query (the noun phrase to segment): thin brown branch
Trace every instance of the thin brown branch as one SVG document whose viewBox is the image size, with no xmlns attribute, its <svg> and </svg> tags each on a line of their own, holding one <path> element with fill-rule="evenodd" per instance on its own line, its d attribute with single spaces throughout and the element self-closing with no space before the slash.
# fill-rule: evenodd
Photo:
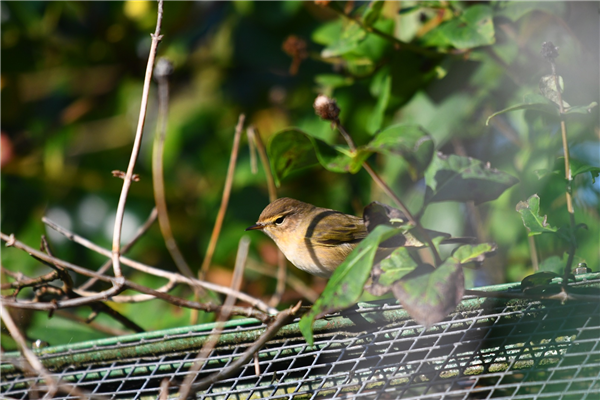
<svg viewBox="0 0 600 400">
<path fill-rule="evenodd" d="M 71 277 L 66 270 L 59 265 L 53 264 L 48 265 L 57 272 L 58 276 L 63 282 L 63 286 L 62 290 L 68 294 L 72 293 L 73 285 L 73 281 Z M 42 250 L 46 252 L 48 255 L 53 256 L 48 243 L 44 234 L 43 236 L 42 234 L 41 239 Z"/>
<path fill-rule="evenodd" d="M 223 222 L 228 204 L 231 191 L 237 158 L 239 150 L 239 145 L 245 119 L 245 114 L 240 114 L 236 128 L 235 127 L 234 141 L 231 154 L 224 188 L 221 203 L 209 243 L 206 254 L 201 267 L 198 273 L 198 279 L 202 280 L 209 268 L 211 263 Z"/>
<path fill-rule="evenodd" d="M 268 341 L 277 334 L 282 327 L 293 320 L 301 305 L 300 301 L 294 306 L 279 313 L 258 340 L 253 343 L 241 356 L 227 367 L 216 373 L 193 384 L 190 393 L 192 395 L 206 388 L 212 384 L 221 380 L 226 379 L 234 374 L 254 356 L 264 345 Z"/>
<path fill-rule="evenodd" d="M 56 393 L 58 389 L 56 381 L 43 366 L 38 358 L 28 346 L 23 336 L 14 322 L 7 309 L 0 303 L 0 316 L 6 328 L 19 347 L 19 349 L 31 367 L 38 375 L 42 376 L 48 388 L 46 396 L 43 398 L 52 398 Z"/>
<path fill-rule="evenodd" d="M 169 391 L 169 378 L 164 377 L 161 381 L 160 387 L 159 400 L 166 400 L 168 399 Z"/>
<path fill-rule="evenodd" d="M 192 386 L 192 384 L 198 372 L 202 367 L 216 346 L 224 328 L 224 322 L 228 320 L 230 315 L 229 309 L 235 302 L 235 297 L 228 295 L 224 303 L 224 311 L 218 316 L 216 325 L 213 329 L 210 335 L 197 356 L 195 361 L 188 371 L 183 383 L 181 384 L 179 394 L 182 399 L 187 398 Z M 234 271 L 231 286 L 231 290 L 239 290 L 242 280 L 244 268 L 247 258 L 248 251 L 250 240 L 244 236 L 239 242 Z"/>
<path fill-rule="evenodd" d="M 535 239 L 533 236 L 528 236 L 528 242 L 530 251 L 532 266 L 533 269 L 536 273 L 539 269 L 539 264 Z"/>
<path fill-rule="evenodd" d="M 564 269 L 563 280 L 563 288 L 566 288 L 571 271 L 577 245 L 575 235 L 576 225 L 572 197 L 572 183 L 573 179 L 570 166 L 570 158 L 565 116 L 565 110 L 562 97 L 562 88 L 560 82 L 559 76 L 556 70 L 555 58 L 559 56 L 557 49 L 552 42 L 544 42 L 542 45 L 542 55 L 544 59 L 550 63 L 556 92 L 558 99 L 559 112 L 563 150 L 564 156 L 566 188 L 565 193 L 566 197 L 567 209 L 569 215 L 570 227 L 569 232 L 570 236 L 569 241 L 569 248 L 567 262 Z"/>
<path fill-rule="evenodd" d="M 95 314 L 102 312 L 106 314 L 135 332 L 144 332 L 144 329 L 106 304 L 98 301 L 93 301 L 101 295 L 103 300 L 105 296 L 110 296 L 110 291 L 99 293 L 87 293 L 83 294 L 77 293 L 72 289 L 72 279 L 66 270 L 58 263 L 52 263 L 33 257 L 54 269 L 54 272 L 63 280 L 63 288 L 61 289 L 48 285 L 42 286 L 36 290 L 33 303 L 38 304 L 49 304 L 52 306 L 59 306 L 64 308 L 76 306 L 82 304 L 74 304 L 76 298 L 84 304 L 89 304 Z M 45 294 L 52 294 L 61 297 L 65 297 L 70 300 L 54 300 L 48 303 L 43 303 L 38 300 Z M 42 248 L 48 256 L 53 257 L 45 238 L 42 234 Z M 54 308 L 47 308 L 52 312 L 56 309 Z"/>
<path fill-rule="evenodd" d="M 271 202 L 277 199 L 276 187 L 270 165 L 266 151 L 266 148 L 258 130 L 252 125 L 248 127 L 247 133 L 249 140 L 255 144 L 258 151 L 261 162 L 266 175 L 267 181 L 267 186 L 269 195 L 269 199 Z"/>
<path fill-rule="evenodd" d="M 250 296 L 242 292 L 232 292 L 230 288 L 208 282 L 186 277 L 180 274 L 173 273 L 152 267 L 125 257 L 121 257 L 121 262 L 137 270 L 156 276 L 182 283 L 193 287 L 197 285 L 205 289 L 210 290 L 227 295 L 231 293 L 241 300 L 265 312 L 272 314 L 276 314 L 277 310 L 269 306 L 260 300 Z M 69 239 L 89 249 L 105 256 L 110 257 L 111 255 L 110 251 L 99 246 L 92 242 L 61 227 L 44 216 L 41 220 L 50 227 L 63 235 Z M 3 240 L 11 240 L 7 235 L 0 234 Z"/>
<path fill-rule="evenodd" d="M 161 232 L 168 250 L 179 271 L 185 276 L 192 278 L 194 276 L 188 264 L 182 254 L 173 235 L 170 223 L 165 195 L 163 163 L 164 145 L 166 137 L 166 132 L 168 116 L 169 100 L 169 76 L 172 72 L 174 66 L 167 60 L 162 58 L 158 60 L 155 72 L 155 78 L 158 83 L 158 115 L 157 128 L 153 145 L 152 162 L 152 173 L 155 201 L 158 212 L 158 219 Z"/>
<path fill-rule="evenodd" d="M 150 301 L 156 298 L 153 296 L 142 294 L 137 295 L 119 295 L 111 297 L 111 301 L 117 303 L 136 303 Z M 166 284 L 155 290 L 161 292 L 167 293 L 175 287 L 177 283 L 173 280 L 169 280 Z M 94 294 L 94 292 L 90 292 L 77 289 L 75 289 L 74 292 L 82 296 L 90 296 Z"/>
<path fill-rule="evenodd" d="M 126 254 L 149 229 L 156 220 L 158 215 L 156 207 L 154 207 L 149 215 L 147 219 L 144 223 L 136 232 L 133 238 L 126 245 L 122 247 L 121 251 L 121 255 Z M 110 268 L 112 264 L 112 260 L 108 259 L 98 270 L 98 274 L 102 274 Z M 87 289 L 97 282 L 97 279 L 92 278 L 79 287 L 79 290 L 85 291 Z"/>
<path fill-rule="evenodd" d="M 15 274 L 8 270 L 2 267 L 2 271 L 17 280 L 11 282 L 0 284 L 0 290 L 15 289 L 19 290 L 25 287 L 37 286 L 43 284 L 51 282 L 58 279 L 58 273 L 54 270 L 46 274 L 39 276 L 35 278 L 26 277 L 21 274 Z"/>
<path fill-rule="evenodd" d="M 570 239 L 568 257 L 564 270 L 563 283 L 564 286 L 568 281 L 568 277 L 571 272 L 572 263 L 575 255 L 576 247 L 575 229 L 576 224 L 573 205 L 572 194 L 572 183 L 573 179 L 570 166 L 570 158 L 565 117 L 564 114 L 564 107 L 561 93 L 554 63 L 551 64 L 558 96 L 560 113 L 560 118 L 561 134 L 563 147 L 565 167 L 565 177 L 567 184 L 565 192 L 570 224 Z"/>
<path fill-rule="evenodd" d="M 141 145 L 149 94 L 151 80 L 157 46 L 162 38 L 160 34 L 163 12 L 163 1 L 159 0 L 156 26 L 155 33 L 151 35 L 152 41 L 148 58 L 138 122 L 136 133 L 129 163 L 126 174 L 123 181 L 123 185 L 117 208 L 113 233 L 112 250 L 111 258 L 115 277 L 120 278 L 122 274 L 120 263 L 121 249 L 121 234 L 125 208 L 127 197 L 132 181 L 133 173 Z"/>
<path fill-rule="evenodd" d="M 0 238 L 16 248 L 26 251 L 32 256 L 51 263 L 56 263 L 68 269 L 85 276 L 93 277 L 101 281 L 112 283 L 116 286 L 114 281 L 121 280 L 122 291 L 128 288 L 143 293 L 149 294 L 173 304 L 183 307 L 202 310 L 209 312 L 222 312 L 223 306 L 206 303 L 199 303 L 186 300 L 148 288 L 122 278 L 118 278 L 108 277 L 86 269 L 63 260 L 57 259 L 30 247 L 15 239 L 13 235 L 9 236 L 0 232 Z M 4 296 L 1 296 L 2 303 L 15 308 L 51 310 L 59 308 L 59 302 L 53 303 L 38 303 L 9 300 Z M 271 316 L 260 311 L 247 307 L 242 307 L 232 306 L 230 313 L 232 314 L 255 318 L 264 322 L 271 320 Z M 248 295 L 240 296 L 244 293 L 235 292 L 227 288 L 223 291 L 242 300 L 246 301 L 243 297 L 254 299 Z M 184 283 L 190 284 L 189 279 L 178 274 L 169 274 L 176 277 Z M 110 254 L 110 251 L 103 249 L 105 252 Z M 274 311 L 269 308 L 268 311 Z M 208 286 L 207 289 L 212 290 Z M 276 309 L 273 313 L 277 313 Z M 209 284 L 215 286 L 219 285 Z"/>
</svg>

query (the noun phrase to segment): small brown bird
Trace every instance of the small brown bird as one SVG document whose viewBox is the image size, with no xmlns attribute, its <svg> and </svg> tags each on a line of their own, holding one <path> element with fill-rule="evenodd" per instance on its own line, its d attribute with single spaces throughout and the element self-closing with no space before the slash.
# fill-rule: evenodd
<svg viewBox="0 0 600 400">
<path fill-rule="evenodd" d="M 260 215 L 257 223 L 245 230 L 261 230 L 274 240 L 276 244 L 290 262 L 300 269 L 321 277 L 329 277 L 359 242 L 367 236 L 367 230 L 361 218 L 330 209 L 322 208 L 290 198 L 280 198 L 269 204 Z"/>
</svg>

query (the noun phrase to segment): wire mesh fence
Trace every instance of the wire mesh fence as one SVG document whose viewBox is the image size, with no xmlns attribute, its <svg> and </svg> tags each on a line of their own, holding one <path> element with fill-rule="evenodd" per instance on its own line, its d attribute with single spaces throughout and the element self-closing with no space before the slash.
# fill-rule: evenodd
<svg viewBox="0 0 600 400">
<path fill-rule="evenodd" d="M 288 324 L 257 354 L 257 362 L 248 362 L 232 378 L 220 380 L 196 395 L 198 399 L 310 399 L 333 398 L 356 399 L 568 399 L 597 400 L 600 395 L 600 303 L 571 301 L 562 305 L 555 301 L 515 300 L 471 297 L 466 299 L 445 321 L 427 329 L 416 324 L 394 300 L 360 303 L 352 309 L 318 320 L 315 325 L 315 344 L 310 348 L 299 332 L 297 323 Z M 157 399 L 162 379 L 169 380 L 169 398 L 176 398 L 178 388 L 214 325 L 195 326 L 42 349 L 38 356 L 55 377 L 89 392 L 109 398 Z M 254 319 L 229 321 L 217 345 L 196 377 L 200 379 L 226 368 L 264 332 L 265 326 Z M 16 367 L 18 354 L 10 353 L 3 356 L 1 390 L 4 397 L 21 399 L 34 398 L 44 385 L 38 378 L 25 375 Z M 591 274 L 577 286 L 600 287 L 600 275 Z M 62 394 L 56 398 L 71 399 L 74 395 Z"/>
</svg>

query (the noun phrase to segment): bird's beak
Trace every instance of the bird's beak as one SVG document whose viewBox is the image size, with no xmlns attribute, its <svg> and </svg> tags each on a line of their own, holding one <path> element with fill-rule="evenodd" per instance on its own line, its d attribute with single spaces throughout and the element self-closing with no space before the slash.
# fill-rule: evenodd
<svg viewBox="0 0 600 400">
<path fill-rule="evenodd" d="M 254 230 L 263 230 L 265 227 L 265 225 L 258 223 L 256 224 L 251 226 L 245 229 L 245 231 Z"/>
</svg>

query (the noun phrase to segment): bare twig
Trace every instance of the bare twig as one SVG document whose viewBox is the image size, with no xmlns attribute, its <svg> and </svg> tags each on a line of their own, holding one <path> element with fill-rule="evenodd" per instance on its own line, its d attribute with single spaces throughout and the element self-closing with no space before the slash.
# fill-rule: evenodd
<svg viewBox="0 0 600 400">
<path fill-rule="evenodd" d="M 159 400 L 166 400 L 168 399 L 169 389 L 169 379 L 164 377 L 161 381 L 160 388 Z"/>
<path fill-rule="evenodd" d="M 124 257 L 119 258 L 122 263 L 140 271 L 167 279 L 193 287 L 197 285 L 205 289 L 210 290 L 227 295 L 231 293 L 241 300 L 246 302 L 252 306 L 271 314 L 276 314 L 277 310 L 269 306 L 260 300 L 250 296 L 242 292 L 232 292 L 230 288 L 208 282 L 182 276 L 182 275 L 158 269 Z M 41 220 L 50 227 L 60 233 L 64 235 L 71 240 L 105 256 L 110 257 L 111 252 L 92 242 L 61 227 L 44 216 Z M 4 240 L 8 240 L 11 238 L 1 233 L 0 236 Z"/>
<path fill-rule="evenodd" d="M 235 127 L 234 141 L 228 167 L 227 175 L 223 192 L 221 203 L 209 243 L 206 254 L 201 267 L 198 273 L 198 277 L 201 281 L 208 270 L 210 266 L 225 215 L 231 191 L 237 158 L 239 150 L 239 145 L 245 118 L 245 114 L 240 114 L 236 128 Z"/>
<path fill-rule="evenodd" d="M 188 371 L 183 383 L 181 384 L 179 394 L 181 399 L 187 398 L 192 386 L 192 384 L 198 372 L 202 367 L 214 349 L 219 339 L 224 328 L 224 322 L 228 319 L 230 315 L 228 307 L 232 307 L 236 299 L 232 296 L 227 296 L 224 304 L 225 310 L 218 316 L 216 325 L 212 330 L 211 334 L 205 343 L 197 356 L 195 361 Z M 235 266 L 231 286 L 231 290 L 238 290 L 241 285 L 245 263 L 247 258 L 248 251 L 250 240 L 244 236 L 239 243 Z"/>
<path fill-rule="evenodd" d="M 162 299 L 178 306 L 202 310 L 209 312 L 222 312 L 223 306 L 206 303 L 199 303 L 185 300 L 143 286 L 127 280 L 123 278 L 116 278 L 108 277 L 86 269 L 63 260 L 52 257 L 44 253 L 34 249 L 15 239 L 13 235 L 10 236 L 0 233 L 0 238 L 15 247 L 23 250 L 37 258 L 52 263 L 56 263 L 68 269 L 85 276 L 93 277 L 101 281 L 113 283 L 115 286 L 115 281 L 122 280 L 122 290 L 129 288 L 139 292 L 149 294 Z M 74 300 L 66 300 L 62 302 L 42 303 L 25 302 L 10 300 L 3 296 L 1 296 L 2 303 L 15 308 L 21 308 L 47 310 L 51 310 L 65 307 L 65 303 L 69 306 L 73 306 L 70 302 Z M 237 307 L 231 307 L 231 314 L 239 315 L 256 318 L 264 322 L 268 321 L 272 318 L 263 312 L 246 307 Z M 239 292 L 233 291 L 229 288 L 225 288 L 224 292 L 238 298 L 243 301 L 249 300 L 254 301 L 267 308 L 266 312 L 276 314 L 277 310 L 270 309 L 263 303 L 258 300 Z M 166 273 L 169 275 L 177 278 L 181 283 L 192 284 L 189 278 L 184 277 L 178 274 Z M 206 289 L 213 290 L 211 287 L 216 287 L 222 289 L 219 285 L 209 284 L 205 282 L 195 281 L 206 285 Z M 107 249 L 102 249 L 105 255 L 111 253 Z M 121 258 L 121 261 L 126 264 L 127 259 Z"/>
<path fill-rule="evenodd" d="M 58 390 L 57 383 L 50 374 L 43 366 L 32 350 L 30 350 L 23 336 L 14 322 L 7 309 L 0 303 L 0 316 L 10 334 L 17 344 L 21 352 L 30 365 L 37 373 L 39 375 L 43 377 L 48 388 L 47 392 L 43 399 L 49 398 L 51 400 Z"/>
<path fill-rule="evenodd" d="M 194 276 L 190 268 L 182 254 L 173 235 L 169 219 L 165 194 L 163 167 L 163 160 L 164 146 L 168 116 L 169 98 L 169 82 L 168 78 L 174 68 L 168 60 L 162 58 L 158 60 L 155 72 L 155 78 L 158 83 L 158 115 L 157 128 L 154 141 L 152 157 L 152 170 L 155 202 L 158 213 L 158 219 L 161 231 L 167 248 L 178 269 L 183 275 L 191 278 Z"/>
<path fill-rule="evenodd" d="M 111 301 L 117 303 L 136 303 L 148 301 L 156 299 L 152 296 L 143 294 L 139 294 L 137 295 L 119 295 L 111 297 Z M 161 292 L 167 293 L 175 287 L 177 283 L 171 279 L 166 284 L 155 290 Z M 94 294 L 94 292 L 90 292 L 77 289 L 75 289 L 74 292 L 82 296 L 90 296 Z"/>
<path fill-rule="evenodd" d="M 532 265 L 533 270 L 536 272 L 539 270 L 539 265 L 537 251 L 535 240 L 533 236 L 528 236 L 528 242 L 529 246 Z"/>
<path fill-rule="evenodd" d="M 54 281 L 54 280 L 58 279 L 58 273 L 54 270 L 46 274 L 39 276 L 35 278 L 26 277 L 21 274 L 15 274 L 8 270 L 2 267 L 2 271 L 17 280 L 10 282 L 1 284 L 0 287 L 1 290 L 5 290 L 13 288 L 19 290 L 25 287 L 36 286 Z"/>
<path fill-rule="evenodd" d="M 144 234 L 148 231 L 157 218 L 157 210 L 155 206 L 152 210 L 146 221 L 144 223 L 136 232 L 134 236 L 129 243 L 122 247 L 121 251 L 121 255 L 126 254 L 140 238 Z M 96 271 L 100 274 L 102 274 L 111 267 L 112 263 L 112 259 L 109 259 Z M 80 290 L 84 291 L 93 285 L 97 280 L 92 278 L 79 287 L 79 291 Z"/>
<path fill-rule="evenodd" d="M 250 143 L 255 143 L 257 149 L 266 175 L 270 203 L 277 199 L 276 187 L 268 158 L 263 141 L 259 133 L 254 126 L 250 126 L 247 131 Z M 275 292 L 268 303 L 272 307 L 276 307 L 279 303 L 285 290 L 287 275 L 287 264 L 285 256 L 278 247 L 277 252 L 278 262 L 277 279 L 277 283 Z"/>
<path fill-rule="evenodd" d="M 54 269 L 57 273 L 59 278 L 63 281 L 63 291 L 68 294 L 72 292 L 73 284 L 72 278 L 65 269 L 58 265 L 54 264 L 50 264 L 49 266 Z M 42 245 L 41 249 L 47 253 L 48 255 L 53 256 L 48 243 L 44 234 L 41 237 L 41 245 Z"/>
<path fill-rule="evenodd" d="M 261 163 L 265 172 L 267 180 L 267 185 L 269 196 L 270 202 L 274 201 L 277 197 L 276 188 L 273 176 L 267 154 L 266 149 L 259 132 L 257 130 L 252 124 L 247 130 L 249 141 L 254 143 L 258 151 Z"/>
<path fill-rule="evenodd" d="M 296 305 L 284 311 L 280 312 L 259 339 L 252 344 L 241 356 L 227 367 L 218 372 L 207 377 L 193 384 L 191 390 L 190 394 L 194 394 L 201 390 L 202 390 L 214 383 L 227 378 L 236 373 L 238 369 L 248 362 L 264 345 L 268 341 L 277 334 L 282 327 L 292 320 L 300 308 L 302 302 L 298 302 Z"/>
<path fill-rule="evenodd" d="M 163 1 L 159 0 L 156 26 L 155 33 L 151 35 L 152 39 L 145 77 L 139 116 L 136 133 L 129 163 L 126 174 L 124 178 L 123 185 L 117 208 L 113 233 L 112 250 L 111 258 L 115 277 L 120 278 L 122 274 L 120 263 L 121 247 L 121 234 L 125 208 L 127 197 L 132 180 L 134 169 L 140 149 L 147 108 L 152 73 L 157 46 L 162 38 L 160 34 L 163 12 Z"/>
</svg>

